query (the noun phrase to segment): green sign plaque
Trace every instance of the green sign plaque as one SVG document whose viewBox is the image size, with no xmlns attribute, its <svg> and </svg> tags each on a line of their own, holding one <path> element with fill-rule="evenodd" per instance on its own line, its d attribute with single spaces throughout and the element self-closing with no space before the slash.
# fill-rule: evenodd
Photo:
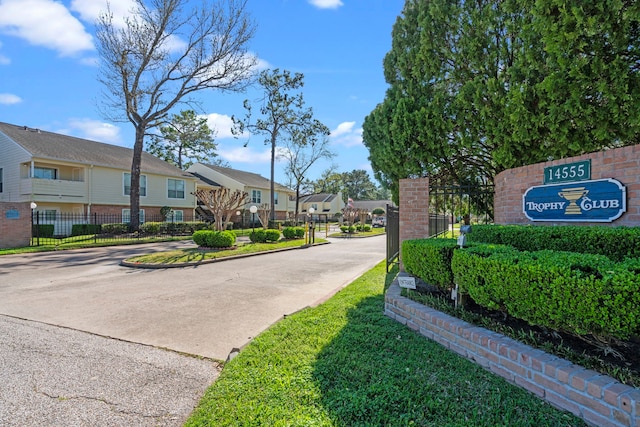
<svg viewBox="0 0 640 427">
<path fill-rule="evenodd" d="M 544 184 L 551 184 L 565 182 L 585 181 L 591 179 L 591 161 L 588 160 L 577 162 L 560 165 L 552 166 L 544 168 Z"/>
</svg>

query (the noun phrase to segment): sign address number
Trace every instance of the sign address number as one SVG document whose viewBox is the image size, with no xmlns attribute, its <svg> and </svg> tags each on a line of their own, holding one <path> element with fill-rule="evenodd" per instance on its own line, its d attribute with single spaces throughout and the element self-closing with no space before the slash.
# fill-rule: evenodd
<svg viewBox="0 0 640 427">
<path fill-rule="evenodd" d="M 591 179 L 591 161 L 588 160 L 578 162 L 552 166 L 544 168 L 544 184 L 548 184 L 564 182 L 582 181 Z"/>
</svg>

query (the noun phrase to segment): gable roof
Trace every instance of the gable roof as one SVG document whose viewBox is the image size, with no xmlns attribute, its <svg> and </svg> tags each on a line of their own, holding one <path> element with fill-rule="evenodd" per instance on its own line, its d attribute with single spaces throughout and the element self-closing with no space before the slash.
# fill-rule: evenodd
<svg viewBox="0 0 640 427">
<path fill-rule="evenodd" d="M 258 174 L 215 165 L 205 164 L 201 164 L 210 169 L 228 177 L 248 187 L 270 189 L 270 180 Z M 292 192 L 292 190 L 276 182 L 274 182 L 274 189 L 287 192 Z"/>
<path fill-rule="evenodd" d="M 36 158 L 107 167 L 124 170 L 130 170 L 133 154 L 133 149 L 112 145 L 84 139 L 6 123 L 0 122 L 0 131 Z M 193 178 L 191 175 L 172 165 L 150 154 L 142 151 L 141 172 L 180 177 Z"/>
<path fill-rule="evenodd" d="M 319 193 L 317 194 L 313 194 L 305 196 L 301 198 L 300 203 L 323 203 L 327 202 L 327 203 L 332 201 L 338 196 L 334 194 L 323 193 Z"/>
<path fill-rule="evenodd" d="M 360 209 L 364 209 L 370 212 L 377 208 L 383 208 L 386 212 L 387 204 L 394 206 L 396 205 L 390 200 L 366 200 L 364 201 L 354 201 L 353 204 L 354 208 Z"/>
</svg>

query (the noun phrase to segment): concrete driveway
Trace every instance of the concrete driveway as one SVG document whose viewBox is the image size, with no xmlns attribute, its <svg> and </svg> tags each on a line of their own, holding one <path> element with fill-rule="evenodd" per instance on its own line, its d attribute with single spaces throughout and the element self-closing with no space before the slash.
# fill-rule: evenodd
<svg viewBox="0 0 640 427">
<path fill-rule="evenodd" d="M 364 239 L 335 239 L 328 245 L 177 269 L 143 270 L 119 266 L 121 259 L 136 254 L 194 245 L 184 242 L 6 256 L 0 258 L 0 426 L 178 426 L 182 425 L 207 388 L 219 375 L 222 365 L 213 359 L 224 360 L 236 348 L 240 348 L 265 329 L 286 315 L 321 302 L 352 281 L 384 258 L 385 240 L 381 236 Z"/>
</svg>

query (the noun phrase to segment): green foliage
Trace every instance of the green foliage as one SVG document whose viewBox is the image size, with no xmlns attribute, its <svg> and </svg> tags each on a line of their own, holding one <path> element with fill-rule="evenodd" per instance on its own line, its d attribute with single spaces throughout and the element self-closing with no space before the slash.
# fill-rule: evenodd
<svg viewBox="0 0 640 427">
<path fill-rule="evenodd" d="M 621 261 L 628 257 L 635 258 L 640 257 L 640 227 L 561 226 L 490 225 L 474 225 L 468 237 L 468 242 L 492 243 L 510 245 L 522 251 L 538 251 L 544 249 L 604 255 L 615 261 Z"/>
<path fill-rule="evenodd" d="M 53 224 L 40 224 L 38 225 L 32 225 L 32 236 L 36 237 L 35 236 L 48 238 L 53 237 L 54 233 L 54 228 L 55 228 Z"/>
<path fill-rule="evenodd" d="M 150 234 L 159 234 L 160 232 L 161 227 L 162 223 L 160 222 L 147 222 L 143 224 L 142 224 L 140 228 L 143 233 Z"/>
<path fill-rule="evenodd" d="M 524 1 L 480 2 L 423 1 L 408 0 L 393 28 L 391 49 L 384 59 L 385 78 L 389 85 L 385 98 L 364 120 L 362 140 L 369 150 L 374 175 L 386 188 L 390 188 L 397 204 L 398 179 L 416 176 L 444 177 L 463 183 L 479 178 L 490 181 L 501 170 L 556 158 L 568 157 L 616 146 L 636 144 L 640 141 L 640 72 L 637 65 L 640 54 L 640 15 L 634 2 L 599 0 L 572 6 L 561 0 Z"/>
<path fill-rule="evenodd" d="M 266 229 L 268 230 L 265 230 L 265 236 L 266 242 L 276 242 L 280 240 L 281 234 L 279 230 L 270 229 Z"/>
<path fill-rule="evenodd" d="M 371 225 L 367 224 L 359 224 L 356 226 L 356 230 L 360 232 L 370 232 L 372 228 Z"/>
<path fill-rule="evenodd" d="M 617 264 L 605 256 L 554 251 L 521 252 L 513 248 L 479 245 L 454 252 L 452 262 L 454 277 L 462 292 L 467 293 L 479 304 L 489 308 L 502 310 L 531 324 L 567 331 L 580 335 L 592 335 L 625 339 L 640 333 L 640 279 L 640 262 L 636 259 Z"/>
<path fill-rule="evenodd" d="M 254 243 L 264 243 L 267 241 L 266 232 L 264 229 L 259 229 L 251 232 L 249 236 L 251 242 Z"/>
<path fill-rule="evenodd" d="M 453 253 L 457 246 L 455 239 L 418 239 L 414 240 L 406 240 L 402 242 L 401 252 L 403 264 L 407 272 L 421 279 L 427 283 L 438 287 L 444 290 L 450 289 L 453 284 L 453 274 L 451 268 L 451 261 Z"/>
<path fill-rule="evenodd" d="M 73 224 L 72 229 L 71 236 L 78 236 L 96 234 L 101 234 L 101 224 Z"/>
<path fill-rule="evenodd" d="M 305 231 L 303 227 L 285 227 L 282 232 L 283 235 L 285 239 L 291 239 L 302 238 L 304 235 Z"/>
<path fill-rule="evenodd" d="M 374 208 L 372 212 L 373 215 L 384 215 L 385 213 L 385 209 L 383 208 Z"/>
<path fill-rule="evenodd" d="M 118 235 L 127 233 L 129 224 L 124 223 L 109 223 L 105 224 L 102 224 L 102 232 L 105 234 Z"/>
<path fill-rule="evenodd" d="M 229 231 L 201 230 L 194 232 L 192 238 L 197 245 L 202 247 L 219 248 L 226 248 L 231 247 L 235 244 L 236 238 L 235 234 Z"/>
<path fill-rule="evenodd" d="M 352 225 L 344 225 L 340 226 L 341 233 L 353 233 L 356 231 L 356 227 Z"/>
</svg>

